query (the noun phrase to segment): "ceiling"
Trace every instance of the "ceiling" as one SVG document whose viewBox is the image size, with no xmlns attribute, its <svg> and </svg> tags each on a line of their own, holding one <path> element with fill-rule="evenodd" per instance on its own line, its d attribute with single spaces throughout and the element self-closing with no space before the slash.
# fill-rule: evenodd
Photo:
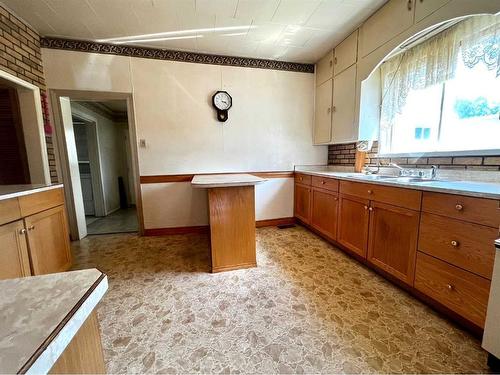
<svg viewBox="0 0 500 375">
<path fill-rule="evenodd" d="M 91 40 L 206 53 L 311 63 L 316 61 L 348 35 L 387 0 L 2 0 L 5 5 L 30 24 L 43 36 L 49 36 Z"/>
</svg>

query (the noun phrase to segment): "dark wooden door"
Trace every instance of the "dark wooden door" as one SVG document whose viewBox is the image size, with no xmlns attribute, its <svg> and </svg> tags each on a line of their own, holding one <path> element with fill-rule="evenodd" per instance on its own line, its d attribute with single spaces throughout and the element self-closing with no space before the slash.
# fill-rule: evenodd
<svg viewBox="0 0 500 375">
<path fill-rule="evenodd" d="M 370 225 L 369 236 L 368 259 L 371 263 L 408 284 L 413 285 L 418 234 L 418 230 L 420 218 L 420 213 L 417 211 L 376 202 L 372 202 L 370 209 Z"/>
<path fill-rule="evenodd" d="M 368 204 L 369 206 L 369 200 L 351 196 L 341 195 L 340 199 L 339 216 L 338 215 L 339 220 L 337 234 L 337 238 L 338 242 L 350 250 L 366 259 L 368 237 L 369 215 Z"/>
<path fill-rule="evenodd" d="M 313 188 L 312 192 L 311 215 L 311 226 L 313 227 L 329 238 L 336 240 L 337 236 L 337 225 L 338 203 L 338 194 L 323 190 Z"/>
<path fill-rule="evenodd" d="M 0 87 L 0 159 L 2 166 L 0 169 L 0 184 L 25 184 L 30 183 L 30 178 L 23 132 L 18 100 L 16 90 L 9 88 L 4 88 Z"/>
</svg>

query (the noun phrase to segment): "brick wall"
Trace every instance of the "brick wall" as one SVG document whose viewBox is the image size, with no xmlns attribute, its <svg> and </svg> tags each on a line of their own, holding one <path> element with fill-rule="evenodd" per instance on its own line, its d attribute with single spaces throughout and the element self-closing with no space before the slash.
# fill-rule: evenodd
<svg viewBox="0 0 500 375">
<path fill-rule="evenodd" d="M 496 156 L 461 156 L 439 157 L 407 158 L 377 158 L 378 146 L 376 141 L 371 151 L 366 154 L 365 165 L 370 166 L 377 166 L 377 161 L 384 165 L 393 162 L 403 167 L 413 168 L 426 167 L 432 165 L 436 165 L 440 168 L 447 169 L 488 170 L 495 171 L 500 171 L 500 155 Z M 338 145 L 329 145 L 329 159 L 328 163 L 334 165 L 354 166 L 355 143 Z"/>
<path fill-rule="evenodd" d="M 52 128 L 48 114 L 48 102 L 45 90 L 45 83 L 41 56 L 40 39 L 39 34 L 28 25 L 11 13 L 0 4 L 0 69 L 5 71 L 23 80 L 33 84 L 39 87 L 41 91 L 42 105 L 51 178 L 52 182 L 57 182 L 58 180 L 52 136 Z"/>
</svg>

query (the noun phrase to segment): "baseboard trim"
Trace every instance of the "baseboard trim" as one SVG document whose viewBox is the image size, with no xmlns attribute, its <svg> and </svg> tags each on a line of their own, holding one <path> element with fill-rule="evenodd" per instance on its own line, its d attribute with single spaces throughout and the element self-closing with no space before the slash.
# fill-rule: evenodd
<svg viewBox="0 0 500 375">
<path fill-rule="evenodd" d="M 278 218 L 274 219 L 260 220 L 256 221 L 256 226 L 257 228 L 273 226 L 294 224 L 296 221 L 294 217 L 286 217 L 284 218 Z"/>
<path fill-rule="evenodd" d="M 182 234 L 203 233 L 208 233 L 210 229 L 209 230 L 209 225 L 203 225 L 199 226 L 172 227 L 164 228 L 160 228 L 144 229 L 144 236 L 151 236 L 174 235 Z M 287 217 L 283 218 L 280 218 L 261 220 L 256 221 L 256 228 L 266 227 L 273 226 L 294 224 L 296 221 L 294 217 Z"/>
</svg>

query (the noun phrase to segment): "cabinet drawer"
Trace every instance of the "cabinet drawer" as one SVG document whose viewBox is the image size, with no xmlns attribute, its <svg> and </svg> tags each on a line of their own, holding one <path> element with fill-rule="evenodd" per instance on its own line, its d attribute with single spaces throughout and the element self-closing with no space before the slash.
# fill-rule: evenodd
<svg viewBox="0 0 500 375">
<path fill-rule="evenodd" d="M 296 173 L 295 176 L 295 182 L 298 183 L 306 185 L 311 185 L 311 175 L 302 174 L 300 173 Z"/>
<path fill-rule="evenodd" d="M 423 213 L 421 218 L 419 240 L 419 250 L 433 256 L 459 267 L 467 270 L 491 280 L 495 254 L 493 243 L 498 236 L 497 230 L 491 227 L 463 222 L 461 221 L 427 213 Z"/>
<path fill-rule="evenodd" d="M 424 192 L 422 206 L 422 211 L 433 213 L 475 223 L 491 226 L 497 228 L 500 224 L 500 204 L 499 200 L 472 197 L 449 194 L 442 193 Z"/>
<path fill-rule="evenodd" d="M 63 188 L 56 188 L 49 190 L 35 193 L 19 197 L 19 204 L 22 216 L 27 216 L 64 204 Z"/>
<path fill-rule="evenodd" d="M 339 181 L 332 178 L 320 177 L 316 176 L 312 176 L 312 186 L 329 190 L 334 191 L 338 191 Z"/>
<path fill-rule="evenodd" d="M 404 207 L 416 210 L 420 210 L 421 198 L 421 192 L 416 190 L 391 187 L 384 186 L 366 183 L 362 183 L 346 181 L 340 181 L 340 193 L 361 197 L 362 198 L 377 201 L 397 206 Z"/>
<path fill-rule="evenodd" d="M 10 199 L 0 200 L 0 225 L 13 221 L 18 220 L 21 216 L 18 200 L 17 198 L 12 198 Z"/>
<path fill-rule="evenodd" d="M 418 252 L 417 257 L 415 281 L 415 288 L 479 326 L 484 327 L 485 318 L 490 286 L 490 281 L 486 279 L 466 271 L 420 252 Z"/>
</svg>

